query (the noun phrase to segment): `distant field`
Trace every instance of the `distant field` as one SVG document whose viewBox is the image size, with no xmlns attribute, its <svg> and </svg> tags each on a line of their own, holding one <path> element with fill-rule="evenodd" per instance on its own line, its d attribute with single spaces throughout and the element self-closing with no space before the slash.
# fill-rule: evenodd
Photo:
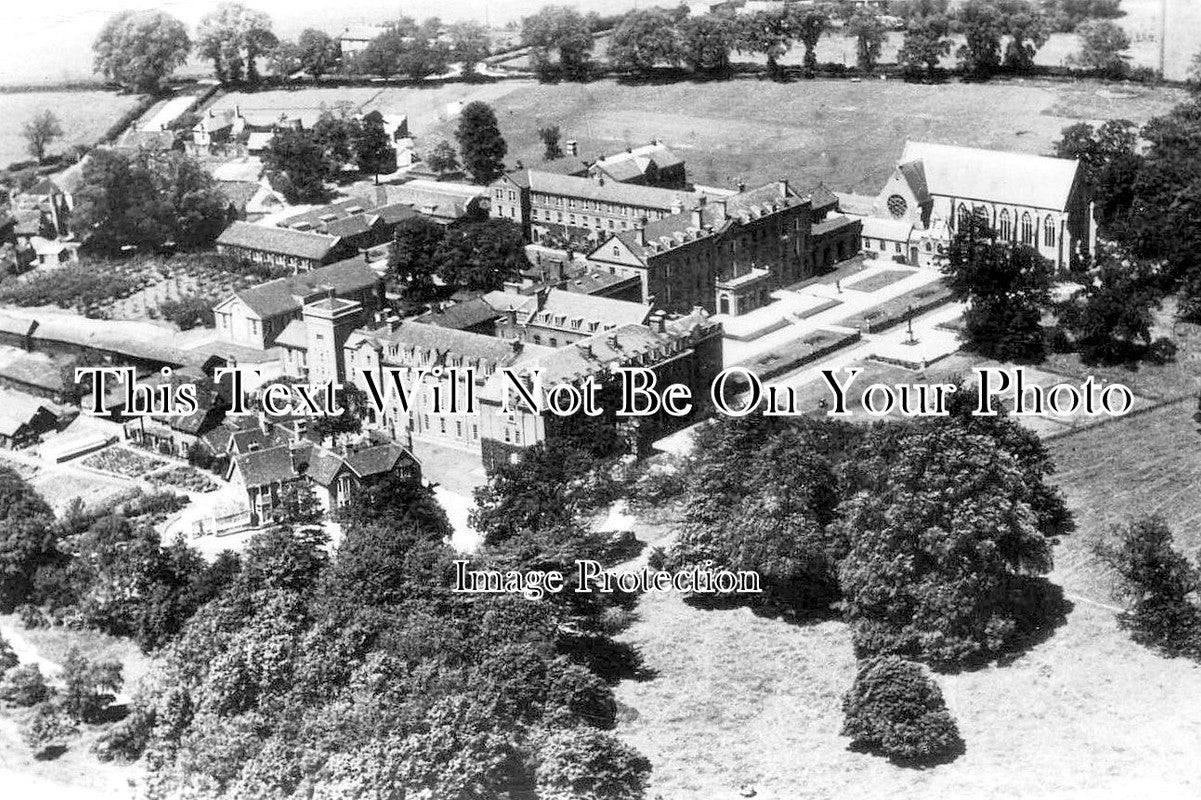
<svg viewBox="0 0 1201 800">
<path fill-rule="evenodd" d="M 50 110 L 58 117 L 65 133 L 63 138 L 51 144 L 50 152 L 60 152 L 72 144 L 93 143 L 124 113 L 138 103 L 138 96 L 99 91 L 55 91 L 48 92 L 8 93 L 0 94 L 0 169 L 13 161 L 22 161 L 30 158 L 21 132 L 24 124 L 43 110 Z"/>
<path fill-rule="evenodd" d="M 784 84 L 754 80 L 656 85 L 624 85 L 610 79 L 587 84 L 510 83 L 488 88 L 508 89 L 492 101 L 510 150 L 506 161 L 537 168 L 544 163 L 537 128 L 549 124 L 560 125 L 563 140 L 579 140 L 581 156 L 587 158 L 661 138 L 687 160 L 690 177 L 698 183 L 729 186 L 740 178 L 751 184 L 788 176 L 804 189 L 822 181 L 835 190 L 877 191 L 909 138 L 1045 154 L 1064 128 L 1076 121 L 1125 117 L 1140 122 L 1164 112 L 1185 96 L 1181 90 L 1040 81 L 1000 82 L 986 86 L 955 83 L 940 86 L 874 81 L 857 82 L 825 80 Z M 422 147 L 443 137 L 453 140 L 452 120 L 416 129 Z"/>
</svg>

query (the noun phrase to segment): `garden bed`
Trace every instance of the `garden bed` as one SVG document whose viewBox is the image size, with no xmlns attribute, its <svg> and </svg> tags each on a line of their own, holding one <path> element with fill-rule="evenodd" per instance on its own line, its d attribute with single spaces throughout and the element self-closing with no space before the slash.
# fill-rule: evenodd
<svg viewBox="0 0 1201 800">
<path fill-rule="evenodd" d="M 149 478 L 152 482 L 177 488 L 190 492 L 211 492 L 218 488 L 216 483 L 193 466 L 175 466 L 151 474 Z"/>
<path fill-rule="evenodd" d="M 151 472 L 164 466 L 169 463 L 162 459 L 119 446 L 104 449 L 89 456 L 79 463 L 84 467 L 128 478 L 144 478 Z"/>
</svg>

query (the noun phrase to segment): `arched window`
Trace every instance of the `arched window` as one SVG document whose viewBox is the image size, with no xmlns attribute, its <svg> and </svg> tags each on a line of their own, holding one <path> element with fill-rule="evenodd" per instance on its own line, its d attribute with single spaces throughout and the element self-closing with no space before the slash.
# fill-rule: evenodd
<svg viewBox="0 0 1201 800">
<path fill-rule="evenodd" d="M 1032 218 L 1028 212 L 1023 212 L 1021 219 L 1021 243 L 1027 245 L 1034 244 L 1034 226 Z"/>
<path fill-rule="evenodd" d="M 958 210 L 958 225 L 960 229 L 966 228 L 970 217 L 970 213 L 965 204 L 961 203 Z"/>
<path fill-rule="evenodd" d="M 1012 227 L 1010 217 L 1007 209 L 1002 209 L 999 216 L 999 235 L 1002 240 L 1012 240 Z"/>
<path fill-rule="evenodd" d="M 1045 218 L 1044 225 L 1044 247 L 1054 247 L 1056 235 L 1054 219 L 1049 215 Z"/>
</svg>

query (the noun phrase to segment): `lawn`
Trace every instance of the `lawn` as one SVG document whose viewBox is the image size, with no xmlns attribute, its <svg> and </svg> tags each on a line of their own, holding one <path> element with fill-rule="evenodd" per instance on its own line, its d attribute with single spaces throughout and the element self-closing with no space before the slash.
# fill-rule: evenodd
<svg viewBox="0 0 1201 800">
<path fill-rule="evenodd" d="M 560 125 L 563 140 L 578 140 L 582 159 L 660 138 L 687 160 L 690 178 L 697 183 L 729 187 L 741 180 L 753 185 L 788 176 L 802 191 L 822 181 L 835 190 L 875 193 L 886 179 L 908 138 L 1040 154 L 1048 152 L 1063 128 L 1077 121 L 1127 117 L 1139 122 L 1166 111 L 1185 96 L 1177 89 L 1040 81 L 1000 82 L 988 85 L 954 83 L 934 86 L 898 82 L 823 80 L 785 84 L 749 79 L 715 82 L 684 82 L 660 85 L 626 85 L 610 79 L 587 84 L 540 84 L 517 81 L 496 86 L 509 90 L 492 100 L 508 147 L 507 163 L 539 168 L 545 164 L 537 131 L 543 125 Z M 447 119 L 430 130 L 418 128 L 422 148 L 443 137 L 453 141 L 454 123 Z"/>
<path fill-rule="evenodd" d="M 617 734 L 650 758 L 654 767 L 649 795 L 677 799 L 738 798 L 741 787 L 752 786 L 758 798 L 914 798 L 1191 798 L 1201 793 L 1201 774 L 1194 767 L 1201 706 L 1201 668 L 1186 661 L 1165 659 L 1131 642 L 1115 621 L 1103 578 L 1081 554 L 1090 531 L 1140 510 L 1165 512 L 1190 550 L 1200 545 L 1201 503 L 1194 488 L 1201 483 L 1201 455 L 1189 405 L 1177 405 L 1054 441 L 1050 448 L 1061 469 L 1058 476 L 1082 530 L 1058 547 L 1056 580 L 1074 603 L 1065 625 L 1008 665 L 937 678 L 967 743 L 967 752 L 953 763 L 926 770 L 908 769 L 847 749 L 848 740 L 840 736 L 840 698 L 854 677 L 854 662 L 848 628 L 836 620 L 800 626 L 738 610 L 707 610 L 691 607 L 670 593 L 645 595 L 639 603 L 639 619 L 621 638 L 637 646 L 654 678 L 624 682 L 615 689 L 621 706 Z M 672 524 L 638 524 L 638 538 L 663 544 Z"/>
<path fill-rule="evenodd" d="M 59 152 L 74 144 L 93 144 L 124 113 L 137 104 L 139 96 L 100 91 L 49 91 L 45 92 L 10 93 L 0 94 L 0 167 L 30 158 L 21 132 L 24 124 L 43 110 L 49 110 L 57 116 L 65 133 L 63 138 L 53 143 L 49 149 L 51 153 Z"/>
</svg>

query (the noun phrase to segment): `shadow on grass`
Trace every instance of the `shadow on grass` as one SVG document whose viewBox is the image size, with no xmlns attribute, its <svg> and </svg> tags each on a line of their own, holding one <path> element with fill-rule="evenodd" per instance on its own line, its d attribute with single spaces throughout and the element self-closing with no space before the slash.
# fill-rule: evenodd
<svg viewBox="0 0 1201 800">
<path fill-rule="evenodd" d="M 123 720 L 129 715 L 130 711 L 128 704 L 112 704 L 107 706 L 98 712 L 95 719 L 89 720 L 92 724 L 105 724 L 119 722 Z"/>
<path fill-rule="evenodd" d="M 52 761 L 57 759 L 67 751 L 68 747 L 64 745 L 56 745 L 44 748 L 36 753 L 34 757 L 36 761 Z"/>
<path fill-rule="evenodd" d="M 853 742 L 846 748 L 852 752 L 875 756 L 886 759 L 895 766 L 918 771 L 930 769 L 951 763 L 966 753 L 966 743 L 959 737 L 951 748 L 941 753 L 922 757 L 904 757 L 886 754 L 878 748 L 862 742 Z"/>
<path fill-rule="evenodd" d="M 803 626 L 841 619 L 841 613 L 837 606 L 839 596 L 835 587 L 829 584 L 801 581 L 784 584 L 772 584 L 769 579 L 763 578 L 763 594 L 693 594 L 685 597 L 684 602 L 692 608 L 713 611 L 747 608 L 757 616 Z"/>
<path fill-rule="evenodd" d="M 616 683 L 622 680 L 649 681 L 657 677 L 657 671 L 646 666 L 641 655 L 633 645 L 596 634 L 576 634 L 566 638 L 560 646 L 561 651 L 574 661 L 586 667 L 603 680 L 610 683 Z"/>
</svg>

